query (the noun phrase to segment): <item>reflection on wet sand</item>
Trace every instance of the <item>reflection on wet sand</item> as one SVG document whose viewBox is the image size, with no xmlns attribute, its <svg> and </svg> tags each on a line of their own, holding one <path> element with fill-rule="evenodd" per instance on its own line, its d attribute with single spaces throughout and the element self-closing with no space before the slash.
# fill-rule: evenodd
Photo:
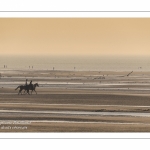
<svg viewBox="0 0 150 150">
<path fill-rule="evenodd" d="M 2 74 L 0 81 L 0 121 L 16 121 L 14 120 L 22 121 L 28 120 L 32 122 L 27 125 L 26 130 L 21 130 L 21 128 L 10 128 L 14 130 L 9 130 L 6 128 L 0 129 L 1 132 L 43 132 L 102 132 L 130 132 L 134 131 L 139 132 L 150 131 L 150 93 L 149 95 L 150 87 L 149 88 L 150 81 L 150 72 L 133 72 L 128 76 L 129 72 L 103 71 L 104 72 L 94 71 L 68 71 L 42 70 L 34 71 L 23 70 L 9 71 L 5 70 Z M 26 79 L 31 80 L 35 83 L 38 83 L 37 94 L 27 95 L 28 94 L 17 95 L 15 88 L 19 85 L 24 85 Z"/>
</svg>

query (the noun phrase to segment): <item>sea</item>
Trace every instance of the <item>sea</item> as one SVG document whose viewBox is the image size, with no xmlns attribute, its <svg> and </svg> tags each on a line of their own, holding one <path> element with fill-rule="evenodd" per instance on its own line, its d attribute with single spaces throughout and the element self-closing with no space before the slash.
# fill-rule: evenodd
<svg viewBox="0 0 150 150">
<path fill-rule="evenodd" d="M 45 56 L 25 56 L 21 55 L 17 56 L 13 55 L 14 56 L 8 55 L 0 55 L 0 68 L 1 70 L 5 69 L 12 70 L 12 69 L 16 70 L 22 70 L 26 69 L 31 70 L 31 69 L 38 70 L 54 70 L 83 71 L 150 71 L 150 56 L 49 56 L 51 55 Z"/>
</svg>

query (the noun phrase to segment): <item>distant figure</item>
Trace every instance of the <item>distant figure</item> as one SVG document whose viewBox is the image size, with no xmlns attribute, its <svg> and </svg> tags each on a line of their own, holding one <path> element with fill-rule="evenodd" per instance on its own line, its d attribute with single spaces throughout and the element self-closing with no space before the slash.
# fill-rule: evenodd
<svg viewBox="0 0 150 150">
<path fill-rule="evenodd" d="M 54 71 L 54 66 L 53 69 Z"/>
<path fill-rule="evenodd" d="M 75 71 L 75 66 L 74 69 Z"/>
<path fill-rule="evenodd" d="M 4 67 L 5 69 L 5 64 Z"/>
<path fill-rule="evenodd" d="M 1 78 L 1 72 L 0 74 L 0 80 Z"/>
<path fill-rule="evenodd" d="M 30 70 L 30 65 L 29 68 Z"/>
<path fill-rule="evenodd" d="M 33 65 L 32 68 L 33 70 Z"/>
</svg>

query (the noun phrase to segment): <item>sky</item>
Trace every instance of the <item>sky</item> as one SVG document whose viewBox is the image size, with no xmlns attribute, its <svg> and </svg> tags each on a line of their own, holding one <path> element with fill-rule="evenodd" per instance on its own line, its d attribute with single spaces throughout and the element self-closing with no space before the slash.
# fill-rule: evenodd
<svg viewBox="0 0 150 150">
<path fill-rule="evenodd" d="M 150 18 L 0 18 L 0 54 L 3 55 L 48 55 L 83 55 L 83 56 L 87 55 L 91 56 L 92 55 L 100 56 L 107 55 L 113 55 L 117 56 L 124 55 L 140 55 L 138 56 L 145 55 L 147 56 L 150 55 Z"/>
</svg>

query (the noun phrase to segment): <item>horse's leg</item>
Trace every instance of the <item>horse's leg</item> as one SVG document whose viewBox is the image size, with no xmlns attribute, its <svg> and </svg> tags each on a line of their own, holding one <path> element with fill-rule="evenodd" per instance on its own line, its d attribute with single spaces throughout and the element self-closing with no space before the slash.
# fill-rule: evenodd
<svg viewBox="0 0 150 150">
<path fill-rule="evenodd" d="M 18 94 L 19 95 L 21 91 L 21 87 L 19 91 Z"/>
<path fill-rule="evenodd" d="M 27 92 L 29 92 L 27 88 L 25 91 L 25 94 L 30 94 Z"/>
<path fill-rule="evenodd" d="M 29 92 L 26 90 L 23 92 L 26 94 Z"/>
<path fill-rule="evenodd" d="M 22 96 L 22 88 L 20 92 L 21 94 Z"/>
<path fill-rule="evenodd" d="M 26 94 L 30 94 L 28 92 L 28 89 L 26 89 Z"/>
<path fill-rule="evenodd" d="M 26 91 L 27 90 L 24 90 L 24 95 Z"/>
<path fill-rule="evenodd" d="M 38 93 L 34 90 L 36 94 Z"/>
<path fill-rule="evenodd" d="M 28 95 L 30 95 L 29 90 L 27 90 Z"/>
</svg>

